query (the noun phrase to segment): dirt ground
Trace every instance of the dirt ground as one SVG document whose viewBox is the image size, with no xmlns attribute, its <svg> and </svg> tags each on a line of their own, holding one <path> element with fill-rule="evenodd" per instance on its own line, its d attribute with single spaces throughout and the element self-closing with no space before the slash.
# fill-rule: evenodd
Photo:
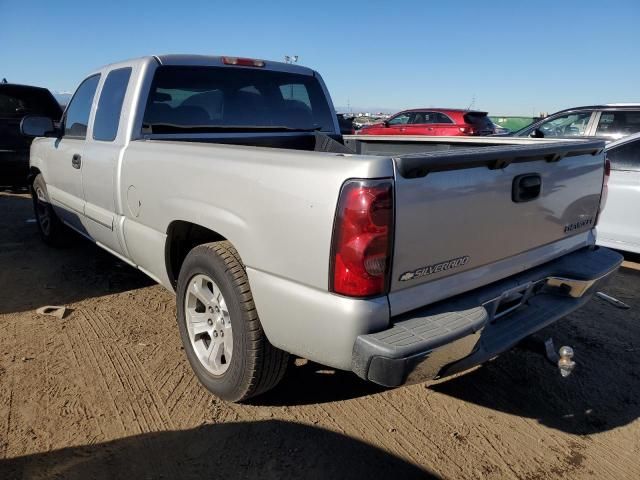
<svg viewBox="0 0 640 480">
<path fill-rule="evenodd" d="M 350 373 L 335 371 L 298 360 L 276 390 L 245 405 L 229 405 L 210 395 L 193 377 L 178 339 L 173 295 L 140 274 L 82 239 L 61 251 L 44 246 L 37 236 L 29 198 L 24 193 L 0 192 L 0 479 L 87 478 L 323 478 L 509 478 L 533 480 L 552 478 L 640 479 L 640 296 L 640 271 L 624 267 L 606 291 L 633 306 L 631 310 L 620 310 L 599 299 L 545 331 L 561 343 L 575 347 L 578 370 L 565 380 L 537 354 L 517 349 L 478 369 L 444 381 L 386 390 L 365 383 Z M 72 310 L 64 319 L 37 315 L 34 309 L 46 305 L 65 305 Z"/>
</svg>

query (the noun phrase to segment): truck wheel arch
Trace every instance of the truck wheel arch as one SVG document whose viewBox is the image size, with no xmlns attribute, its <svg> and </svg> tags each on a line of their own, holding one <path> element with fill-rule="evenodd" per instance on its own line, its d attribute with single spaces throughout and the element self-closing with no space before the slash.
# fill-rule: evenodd
<svg viewBox="0 0 640 480">
<path fill-rule="evenodd" d="M 29 186 L 33 184 L 33 182 L 38 174 L 42 173 L 39 168 L 31 166 L 29 169 L 29 172 L 27 177 Z"/>
<path fill-rule="evenodd" d="M 181 267 L 187 255 L 194 247 L 207 243 L 219 241 L 228 240 L 225 236 L 211 229 L 192 222 L 180 220 L 175 220 L 170 223 L 167 229 L 167 236 L 165 246 L 165 260 L 168 277 L 174 289 L 177 287 L 177 281 Z"/>
</svg>

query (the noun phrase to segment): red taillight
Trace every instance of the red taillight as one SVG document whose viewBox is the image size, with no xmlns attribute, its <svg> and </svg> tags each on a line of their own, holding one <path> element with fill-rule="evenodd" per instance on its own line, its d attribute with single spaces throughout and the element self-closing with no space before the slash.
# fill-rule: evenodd
<svg viewBox="0 0 640 480">
<path fill-rule="evenodd" d="M 474 128 L 470 127 L 459 127 L 459 131 L 464 134 L 467 135 L 474 135 L 475 133 L 475 132 Z"/>
<path fill-rule="evenodd" d="M 606 204 L 607 199 L 608 195 L 608 182 L 610 177 L 611 171 L 611 164 L 609 159 L 605 157 L 603 183 L 601 195 L 599 208 L 595 224 L 597 225 L 600 216 Z"/>
<path fill-rule="evenodd" d="M 391 180 L 351 180 L 344 184 L 341 191 L 336 216 L 332 245 L 330 290 L 339 294 L 355 297 L 365 297 L 383 294 L 387 291 L 391 256 L 391 245 L 393 230 L 393 193 Z"/>
<path fill-rule="evenodd" d="M 265 67 L 265 62 L 261 60 L 252 59 L 248 58 L 230 57 L 222 57 L 222 60 L 225 65 L 246 66 L 255 67 Z"/>
</svg>

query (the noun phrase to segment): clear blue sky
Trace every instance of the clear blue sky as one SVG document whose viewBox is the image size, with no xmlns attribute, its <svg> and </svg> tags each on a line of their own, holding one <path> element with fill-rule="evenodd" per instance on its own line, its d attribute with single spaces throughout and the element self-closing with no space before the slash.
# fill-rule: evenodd
<svg viewBox="0 0 640 480">
<path fill-rule="evenodd" d="M 475 107 L 497 114 L 526 114 L 591 103 L 640 101 L 640 0 L 576 1 L 426 1 L 287 1 L 251 2 L 235 0 L 199 2 L 154 0 L 52 1 L 0 0 L 0 76 L 13 82 L 41 85 L 57 91 L 72 91 L 87 72 L 106 63 L 148 54 L 169 53 L 199 53 L 224 54 L 281 60 L 285 54 L 299 54 L 301 63 L 322 73 L 337 106 L 400 108 L 426 106 L 468 107 L 475 95 Z"/>
</svg>

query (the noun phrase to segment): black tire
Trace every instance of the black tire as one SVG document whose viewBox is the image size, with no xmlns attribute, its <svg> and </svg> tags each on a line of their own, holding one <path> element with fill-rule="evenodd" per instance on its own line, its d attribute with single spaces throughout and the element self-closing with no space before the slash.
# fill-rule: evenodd
<svg viewBox="0 0 640 480">
<path fill-rule="evenodd" d="M 254 303 L 244 266 L 235 248 L 227 241 L 220 241 L 196 246 L 187 256 L 180 270 L 177 288 L 177 317 L 179 330 L 187 357 L 198 379 L 210 392 L 227 401 L 239 402 L 263 393 L 275 387 L 284 376 L 288 363 L 289 354 L 270 345 L 262 328 Z M 225 300 L 233 332 L 233 352 L 226 371 L 219 375 L 212 374 L 201 362 L 196 353 L 189 337 L 186 315 L 186 295 L 191 283 L 199 275 L 206 275 L 215 282 Z"/>
<path fill-rule="evenodd" d="M 44 242 L 52 246 L 59 247 L 66 246 L 69 241 L 69 230 L 58 217 L 53 208 L 50 202 L 46 184 L 42 174 L 38 174 L 35 178 L 31 186 L 31 192 L 36 220 L 37 227 Z"/>
</svg>

